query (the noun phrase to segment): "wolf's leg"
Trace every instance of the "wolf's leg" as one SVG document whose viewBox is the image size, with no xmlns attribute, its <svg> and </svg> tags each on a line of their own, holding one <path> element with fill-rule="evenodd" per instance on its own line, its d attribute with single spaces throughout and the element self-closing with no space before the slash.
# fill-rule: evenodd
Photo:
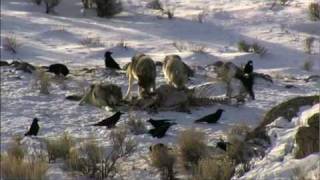
<svg viewBox="0 0 320 180">
<path fill-rule="evenodd" d="M 232 96 L 233 91 L 231 83 L 231 81 L 227 82 L 226 90 L 226 94 L 227 98 L 231 98 Z"/>
<path fill-rule="evenodd" d="M 125 98 L 126 99 L 128 99 L 130 94 L 131 94 L 131 88 L 133 81 L 133 79 L 131 78 L 133 78 L 131 74 L 129 74 L 129 83 L 127 91 Z"/>
</svg>

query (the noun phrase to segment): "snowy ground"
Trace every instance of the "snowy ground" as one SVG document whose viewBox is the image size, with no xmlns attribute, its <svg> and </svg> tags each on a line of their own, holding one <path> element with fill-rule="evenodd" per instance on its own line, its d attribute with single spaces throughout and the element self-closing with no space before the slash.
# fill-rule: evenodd
<svg viewBox="0 0 320 180">
<path fill-rule="evenodd" d="M 158 18 L 159 13 L 145 8 L 145 1 L 132 0 L 124 2 L 125 12 L 114 18 L 108 19 L 94 17 L 91 12 L 81 13 L 81 0 L 64 0 L 56 9 L 57 15 L 48 15 L 44 13 L 44 7 L 34 5 L 27 0 L 1 0 L 1 60 L 10 61 L 20 59 L 36 65 L 46 65 L 59 62 L 67 64 L 72 73 L 81 68 L 86 67 L 99 69 L 95 75 L 78 76 L 72 75 L 68 81 L 68 87 L 64 90 L 55 85 L 51 87 L 49 96 L 43 95 L 30 87 L 31 76 L 5 67 L 1 67 L 1 151 L 5 150 L 12 135 L 23 134 L 34 117 L 39 117 L 41 127 L 38 138 L 25 138 L 24 143 L 28 145 L 35 143 L 46 137 L 55 137 L 65 131 L 80 139 L 84 139 L 95 134 L 102 146 L 109 146 L 108 137 L 109 132 L 103 128 L 85 126 L 113 114 L 91 106 L 78 106 L 77 102 L 65 100 L 64 96 L 79 91 L 78 85 L 73 80 L 81 81 L 87 87 L 91 81 L 108 81 L 121 86 L 124 93 L 127 87 L 127 79 L 123 72 L 118 76 L 111 76 L 103 71 L 103 53 L 107 48 L 114 52 L 113 57 L 123 66 L 137 52 L 142 52 L 148 54 L 155 60 L 160 61 L 168 54 L 179 54 L 185 62 L 193 66 L 203 66 L 214 63 L 218 60 L 231 61 L 239 65 L 244 63 L 249 59 L 253 59 L 255 71 L 269 74 L 275 79 L 274 84 L 259 81 L 255 86 L 256 100 L 247 102 L 243 105 L 236 107 L 219 105 L 203 108 L 192 109 L 192 114 L 172 112 L 164 112 L 154 115 L 150 115 L 145 112 L 134 112 L 135 116 L 143 119 L 154 118 L 171 118 L 176 120 L 178 124 L 170 129 L 167 136 L 162 139 L 154 139 L 147 134 L 132 137 L 139 143 L 138 151 L 124 164 L 124 179 L 160 179 L 155 170 L 150 168 L 143 158 L 148 150 L 148 146 L 156 142 L 174 143 L 179 132 L 187 128 L 195 127 L 207 133 L 209 143 L 212 144 L 231 127 L 240 124 L 245 124 L 253 128 L 258 125 L 264 112 L 279 102 L 298 95 L 307 95 L 319 93 L 320 84 L 316 82 L 306 82 L 301 80 L 311 75 L 320 75 L 320 23 L 309 21 L 307 13 L 307 7 L 311 0 L 294 0 L 284 7 L 277 7 L 270 11 L 271 2 L 266 0 L 187 0 L 176 0 L 168 1 L 175 9 L 176 18 L 172 20 Z M 237 42 L 242 39 L 252 42 L 256 42 L 268 49 L 268 53 L 262 57 L 252 54 L 237 52 Z M 192 121 L 221 107 L 226 110 L 219 124 L 212 125 L 196 125 Z M 180 52 L 171 44 L 175 42 L 196 45 L 205 45 L 206 53 L 194 53 L 189 50 Z M 17 50 L 18 54 L 12 54 L 3 48 L 3 38 L 14 35 L 20 45 Z M 202 75 L 211 75 L 210 72 L 199 71 L 191 81 L 189 86 L 200 86 L 213 79 Z M 305 54 L 304 49 L 304 39 L 312 35 L 316 39 L 313 49 L 313 54 Z M 97 39 L 101 42 L 94 46 L 88 47 L 80 43 L 89 37 Z M 195 20 L 195 15 L 204 10 L 209 11 L 204 23 L 200 23 Z M 51 171 L 56 179 L 65 179 L 64 174 L 52 166 Z M 312 61 L 314 65 L 312 71 L 304 71 L 302 67 L 305 61 Z M 157 85 L 164 84 L 163 74 L 158 72 Z M 127 48 L 116 46 L 122 41 L 126 43 Z M 124 124 L 128 116 L 126 113 L 121 120 L 120 124 Z M 288 89 L 284 86 L 288 84 L 296 86 Z M 287 174 L 283 173 L 278 175 L 286 178 Z M 135 167 L 131 169 L 133 163 Z"/>
</svg>

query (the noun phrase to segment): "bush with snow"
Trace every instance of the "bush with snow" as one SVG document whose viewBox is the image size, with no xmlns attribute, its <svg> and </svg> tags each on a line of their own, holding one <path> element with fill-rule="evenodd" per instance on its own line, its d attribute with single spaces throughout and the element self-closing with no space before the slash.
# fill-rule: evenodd
<svg viewBox="0 0 320 180">
<path fill-rule="evenodd" d="M 153 149 L 150 153 L 151 160 L 152 164 L 152 166 L 156 167 L 161 172 L 162 178 L 162 179 L 173 180 L 174 178 L 174 170 L 173 170 L 176 159 L 175 155 L 165 146 L 162 147 Z"/>
<path fill-rule="evenodd" d="M 4 38 L 4 42 L 3 45 L 5 50 L 10 52 L 14 54 L 15 54 L 19 51 L 17 51 L 20 46 L 20 44 L 17 40 L 16 36 L 12 34 L 8 35 L 8 36 Z"/>
<path fill-rule="evenodd" d="M 16 138 L 18 139 L 13 140 L 5 154 L 1 154 L 1 162 L 0 166 L 1 170 L 1 179 L 7 180 L 18 179 L 35 179 L 40 180 L 45 179 L 45 176 L 48 169 L 48 165 L 40 155 L 33 155 L 35 156 L 26 155 L 25 150 L 22 146 L 21 142 L 21 138 Z"/>
<path fill-rule="evenodd" d="M 97 16 L 100 17 L 112 17 L 117 14 L 119 14 L 123 10 L 121 1 L 119 0 L 96 0 L 97 10 Z"/>
<path fill-rule="evenodd" d="M 69 157 L 71 149 L 74 148 L 74 140 L 69 134 L 65 133 L 62 136 L 54 139 L 48 139 L 45 141 L 46 143 L 47 150 L 48 154 L 49 162 L 55 161 L 56 159 L 61 158 L 66 160 Z"/>
<path fill-rule="evenodd" d="M 257 43 L 255 43 L 251 44 L 243 40 L 242 40 L 238 42 L 237 47 L 238 45 L 238 50 L 241 52 L 251 52 L 256 54 L 260 54 L 258 55 L 263 56 L 267 51 L 268 50 Z"/>
<path fill-rule="evenodd" d="M 309 15 L 311 20 L 314 21 L 320 20 L 320 4 L 318 3 L 311 3 L 309 6 Z"/>
<path fill-rule="evenodd" d="M 154 0 L 150 1 L 149 3 L 147 3 L 146 7 L 151 9 L 158 10 L 163 10 L 163 5 L 160 0 Z"/>
<path fill-rule="evenodd" d="M 131 133 L 135 134 L 136 135 L 142 134 L 146 133 L 147 130 L 145 124 L 141 119 L 137 119 L 137 117 L 132 117 L 130 113 L 129 114 L 129 119 L 127 123 L 127 127 Z"/>
<path fill-rule="evenodd" d="M 40 5 L 42 1 L 43 0 L 32 0 L 35 4 Z"/>
<path fill-rule="evenodd" d="M 195 172 L 192 178 L 192 180 L 226 180 L 231 179 L 234 173 L 235 165 L 235 164 L 232 159 L 225 155 L 217 155 L 213 157 L 208 157 L 200 160 L 198 165 L 195 170 Z"/>
<path fill-rule="evenodd" d="M 132 140 L 128 138 L 128 133 L 126 129 L 114 129 L 110 134 L 111 144 L 111 148 L 108 152 L 101 146 L 100 146 L 92 139 L 86 142 L 81 146 L 79 150 L 75 150 L 71 151 L 69 158 L 66 162 L 66 167 L 71 170 L 81 172 L 83 175 L 93 177 L 97 179 L 111 179 L 118 173 L 118 169 L 119 161 L 124 158 L 127 157 L 135 151 L 136 147 L 136 143 Z"/>
<path fill-rule="evenodd" d="M 178 139 L 179 155 L 184 167 L 188 168 L 189 167 L 196 165 L 201 158 L 205 157 L 207 152 L 207 148 L 205 134 L 201 132 L 194 129 L 189 129 L 184 131 L 179 134 Z"/>
<path fill-rule="evenodd" d="M 46 9 L 46 13 L 48 14 L 50 13 L 54 13 L 54 8 L 60 4 L 61 0 L 43 0 L 45 4 Z"/>
</svg>

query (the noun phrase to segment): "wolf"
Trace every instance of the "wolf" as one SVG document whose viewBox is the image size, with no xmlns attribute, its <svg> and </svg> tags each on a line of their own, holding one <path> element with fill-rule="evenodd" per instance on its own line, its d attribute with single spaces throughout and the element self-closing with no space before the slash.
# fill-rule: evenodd
<svg viewBox="0 0 320 180">
<path fill-rule="evenodd" d="M 185 89 L 185 84 L 187 83 L 189 76 L 193 75 L 194 74 L 190 72 L 190 68 L 182 61 L 180 56 L 176 55 L 169 55 L 167 56 L 166 56 L 163 62 L 162 69 L 166 80 L 169 85 L 173 86 L 178 89 Z"/>
<path fill-rule="evenodd" d="M 126 70 L 129 82 L 128 89 L 126 94 L 125 99 L 128 99 L 131 93 L 131 89 L 134 79 L 138 81 L 139 91 L 139 96 L 143 98 L 144 97 L 151 95 L 151 88 L 153 92 L 154 90 L 155 92 L 156 82 L 156 66 L 153 60 L 148 56 L 144 54 L 138 53 L 133 57 Z"/>
<path fill-rule="evenodd" d="M 230 98 L 231 98 L 233 90 L 232 85 L 232 84 L 235 80 L 240 81 L 242 85 L 240 89 L 240 92 L 238 96 L 243 98 L 248 94 L 250 95 L 252 99 L 255 99 L 253 89 L 254 79 L 252 74 L 245 74 L 242 69 L 233 63 L 231 62 L 226 62 L 218 61 L 212 65 L 214 65 L 214 70 L 217 74 L 217 77 L 221 79 L 225 84 L 226 82 L 226 96 Z"/>
<path fill-rule="evenodd" d="M 122 95 L 121 88 L 116 85 L 107 83 L 103 83 L 101 84 L 92 84 L 86 93 L 80 101 L 80 105 L 84 104 L 85 103 L 91 104 L 98 107 L 102 107 L 106 106 L 113 107 L 120 104 L 120 103 L 122 99 Z"/>
</svg>

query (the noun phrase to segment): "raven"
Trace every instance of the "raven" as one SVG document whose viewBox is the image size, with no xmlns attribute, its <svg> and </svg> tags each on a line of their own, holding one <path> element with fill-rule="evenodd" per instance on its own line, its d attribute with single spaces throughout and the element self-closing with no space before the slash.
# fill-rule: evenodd
<svg viewBox="0 0 320 180">
<path fill-rule="evenodd" d="M 249 94 L 252 99 L 255 100 L 255 95 L 253 90 L 254 80 L 254 76 L 251 72 L 250 74 L 246 74 L 237 76 L 237 77 L 242 83 L 245 89 Z"/>
<path fill-rule="evenodd" d="M 178 124 L 174 122 L 170 122 L 172 121 L 168 119 L 155 120 L 150 118 L 150 119 L 146 121 L 148 122 L 155 128 L 157 128 L 164 125 L 169 124 L 173 125 Z"/>
<path fill-rule="evenodd" d="M 161 138 L 165 136 L 165 134 L 167 131 L 172 125 L 173 124 L 165 124 L 156 128 L 154 128 L 148 131 L 148 133 L 152 135 L 152 137 L 154 137 Z"/>
<path fill-rule="evenodd" d="M 69 74 L 69 70 L 66 65 L 62 64 L 53 64 L 48 67 L 44 67 L 46 66 L 43 67 L 48 69 L 48 72 L 54 73 L 56 75 L 60 75 L 67 76 Z"/>
<path fill-rule="evenodd" d="M 243 70 L 243 71 L 245 74 L 249 74 L 253 73 L 253 64 L 252 60 L 249 60 L 245 66 Z"/>
<path fill-rule="evenodd" d="M 112 69 L 121 70 L 121 69 L 118 63 L 113 59 L 111 55 L 113 53 L 109 51 L 106 51 L 104 56 L 105 58 L 105 66 L 108 70 L 108 68 Z"/>
<path fill-rule="evenodd" d="M 37 136 L 38 132 L 40 128 L 38 124 L 38 119 L 36 118 L 34 118 L 32 123 L 30 127 L 28 132 L 24 134 L 26 135 L 24 136 L 33 136 L 31 135 Z"/>
<path fill-rule="evenodd" d="M 227 151 L 228 146 L 232 143 L 226 142 L 222 139 L 221 138 L 219 142 L 217 142 L 216 147 L 221 149 L 225 151 Z"/>
<path fill-rule="evenodd" d="M 219 120 L 221 116 L 223 111 L 225 110 L 222 109 L 218 109 L 215 113 L 211 114 L 210 114 L 199 119 L 194 122 L 197 123 L 204 122 L 211 123 L 215 123 Z"/>
<path fill-rule="evenodd" d="M 109 129 L 115 127 L 116 123 L 118 122 L 120 118 L 123 113 L 118 111 L 119 112 L 117 112 L 113 115 L 112 116 L 105 119 L 92 125 L 93 126 L 105 126 Z"/>
</svg>

